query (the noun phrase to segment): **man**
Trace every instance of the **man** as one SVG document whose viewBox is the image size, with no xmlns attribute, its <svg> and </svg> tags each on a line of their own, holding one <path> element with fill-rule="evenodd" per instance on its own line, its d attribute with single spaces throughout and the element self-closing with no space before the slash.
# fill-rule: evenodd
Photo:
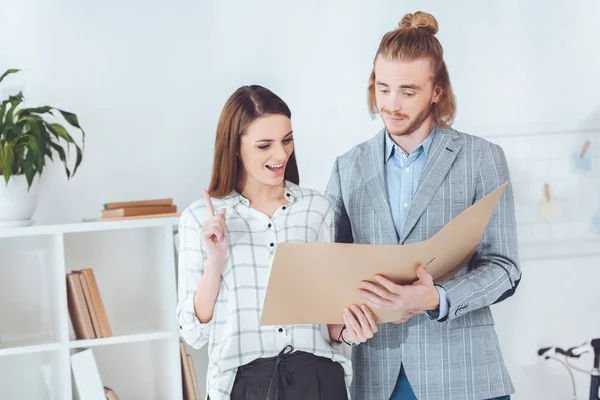
<svg viewBox="0 0 600 400">
<path fill-rule="evenodd" d="M 381 286 L 364 282 L 359 290 L 366 306 L 409 311 L 405 320 L 380 325 L 377 329 L 371 329 L 365 314 L 353 307 L 354 315 L 341 331 L 340 339 L 347 343 L 364 342 L 353 350 L 354 379 L 351 389 L 352 399 L 416 399 L 429 400 L 452 399 L 508 399 L 514 388 L 505 366 L 495 331 L 490 306 L 512 296 L 522 276 L 518 258 L 513 195 L 506 158 L 500 147 L 485 140 L 450 128 L 456 108 L 442 47 L 435 36 L 439 27 L 434 17 L 426 13 L 406 14 L 397 28 L 383 36 L 375 58 L 368 91 L 371 112 L 380 114 L 386 127 L 373 138 L 356 146 L 336 160 L 326 193 L 336 212 L 336 242 L 394 245 L 423 241 L 431 237 L 457 215 L 505 182 L 509 182 L 490 220 L 474 257 L 453 278 L 435 283 L 422 266 L 417 269 L 418 280 L 412 285 L 397 285 L 383 278 L 373 277 Z"/>
</svg>

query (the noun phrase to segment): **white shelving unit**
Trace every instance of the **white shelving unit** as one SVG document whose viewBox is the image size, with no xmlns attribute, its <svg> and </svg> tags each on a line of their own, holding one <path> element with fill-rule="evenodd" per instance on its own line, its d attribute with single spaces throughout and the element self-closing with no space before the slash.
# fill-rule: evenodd
<svg viewBox="0 0 600 400">
<path fill-rule="evenodd" d="M 0 229 L 0 399 L 39 399 L 68 400 L 77 399 L 72 380 L 70 356 L 79 350 L 92 348 L 103 384 L 112 388 L 121 399 L 183 399 L 178 328 L 175 313 L 177 299 L 175 258 L 173 233 L 178 221 L 177 217 L 104 222 L 93 222 Z M 112 331 L 112 337 L 87 340 L 75 340 L 67 306 L 66 275 L 67 271 L 93 268 Z M 188 348 L 188 353 L 193 354 L 201 396 L 203 392 L 203 355 Z"/>
</svg>

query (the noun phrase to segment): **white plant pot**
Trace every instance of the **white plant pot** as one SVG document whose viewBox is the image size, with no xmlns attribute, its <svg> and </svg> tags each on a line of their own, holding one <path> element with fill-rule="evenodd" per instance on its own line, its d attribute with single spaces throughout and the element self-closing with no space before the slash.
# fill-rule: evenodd
<svg viewBox="0 0 600 400">
<path fill-rule="evenodd" d="M 35 210 L 37 204 L 38 186 L 38 175 L 34 180 L 30 189 L 27 189 L 27 181 L 25 175 L 11 176 L 7 185 L 3 177 L 0 175 L 0 227 L 23 226 L 31 224 L 31 218 Z"/>
</svg>

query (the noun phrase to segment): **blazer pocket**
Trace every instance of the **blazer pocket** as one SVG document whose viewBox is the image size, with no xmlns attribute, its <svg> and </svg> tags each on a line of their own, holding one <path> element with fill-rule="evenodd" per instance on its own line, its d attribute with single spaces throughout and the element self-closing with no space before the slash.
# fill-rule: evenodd
<svg viewBox="0 0 600 400">
<path fill-rule="evenodd" d="M 456 329 L 473 327 L 478 326 L 491 326 L 495 325 L 495 322 L 493 316 L 489 307 L 484 308 L 475 310 L 463 314 L 448 321 L 448 329 Z"/>
</svg>

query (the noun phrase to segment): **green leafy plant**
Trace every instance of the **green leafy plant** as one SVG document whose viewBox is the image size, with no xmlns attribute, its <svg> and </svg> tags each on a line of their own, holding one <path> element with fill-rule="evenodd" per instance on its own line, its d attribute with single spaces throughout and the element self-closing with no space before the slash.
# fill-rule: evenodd
<svg viewBox="0 0 600 400">
<path fill-rule="evenodd" d="M 15 94 L 11 95 L 0 104 L 0 172 L 7 185 L 11 176 L 24 174 L 27 180 L 29 190 L 36 175 L 41 175 L 47 160 L 54 161 L 53 156 L 57 154 L 64 166 L 68 180 L 75 174 L 82 160 L 85 137 L 85 133 L 81 127 L 75 114 L 49 106 L 30 108 L 20 107 L 24 99 L 22 92 Z M 55 122 L 49 122 L 50 118 L 43 118 L 49 116 L 56 117 L 53 111 L 58 112 L 68 124 L 81 131 L 81 147 L 76 142 L 64 126 Z M 69 169 L 69 156 L 72 145 L 76 152 L 74 166 Z M 0 76 L 0 82 L 9 75 L 19 72 L 19 69 L 9 69 Z"/>
</svg>

